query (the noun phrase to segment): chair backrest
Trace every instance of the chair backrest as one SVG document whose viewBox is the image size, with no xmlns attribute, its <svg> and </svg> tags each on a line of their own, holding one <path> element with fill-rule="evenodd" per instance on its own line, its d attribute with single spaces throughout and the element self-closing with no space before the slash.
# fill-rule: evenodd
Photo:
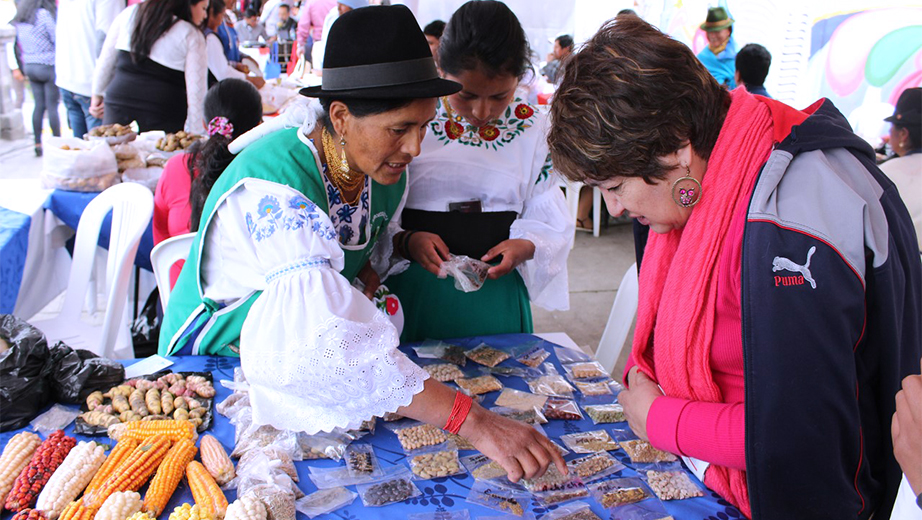
<svg viewBox="0 0 922 520">
<path fill-rule="evenodd" d="M 125 183 L 113 186 L 101 193 L 88 204 L 82 215 L 78 225 L 68 285 L 59 319 L 79 320 L 93 268 L 101 228 L 107 215 L 112 212 L 105 288 L 107 299 L 102 338 L 96 353 L 103 356 L 111 355 L 118 335 L 117 330 L 122 321 L 127 300 L 132 268 L 141 237 L 151 221 L 153 210 L 153 196 L 150 190 L 138 183 Z"/>
<path fill-rule="evenodd" d="M 638 300 L 638 281 L 637 266 L 635 262 L 628 268 L 623 277 L 615 297 L 611 312 L 596 353 L 596 359 L 609 373 L 613 370 L 619 358 L 637 310 Z"/>
<path fill-rule="evenodd" d="M 170 275 L 170 268 L 177 260 L 187 259 L 195 234 L 194 232 L 169 238 L 156 245 L 151 252 L 151 261 L 160 297 L 162 308 L 166 310 L 171 290 Z"/>
</svg>

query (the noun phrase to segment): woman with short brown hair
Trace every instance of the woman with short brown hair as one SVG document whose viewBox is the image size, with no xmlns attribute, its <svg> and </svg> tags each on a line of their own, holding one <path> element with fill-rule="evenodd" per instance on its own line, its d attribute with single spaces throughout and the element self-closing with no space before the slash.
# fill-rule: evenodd
<svg viewBox="0 0 922 520">
<path fill-rule="evenodd" d="M 895 189 L 875 166 L 873 149 L 851 132 L 844 117 L 825 99 L 802 111 L 739 89 L 726 93 L 688 48 L 636 17 L 619 17 L 605 25 L 570 61 L 552 105 L 549 144 L 554 164 L 567 177 L 599 186 L 612 215 L 628 214 L 653 231 L 642 253 L 637 327 L 620 399 L 632 430 L 658 448 L 679 454 L 707 485 L 753 518 L 864 518 L 888 515 L 900 478 L 887 429 L 901 378 L 918 368 L 922 335 L 922 271 L 907 213 Z"/>
</svg>

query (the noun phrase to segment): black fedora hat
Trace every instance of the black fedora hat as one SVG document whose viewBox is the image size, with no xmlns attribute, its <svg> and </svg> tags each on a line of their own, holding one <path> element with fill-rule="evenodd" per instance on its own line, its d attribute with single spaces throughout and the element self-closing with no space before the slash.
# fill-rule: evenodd
<svg viewBox="0 0 922 520">
<path fill-rule="evenodd" d="M 426 39 L 411 11 L 403 5 L 373 6 L 350 11 L 341 16 L 331 27 L 325 51 L 322 85 L 301 89 L 300 94 L 310 97 L 332 97 L 346 99 L 432 98 L 456 93 L 462 88 L 460 84 L 440 78 Z"/>
<path fill-rule="evenodd" d="M 904 126 L 915 125 L 922 123 L 922 88 L 914 87 L 916 88 L 908 88 L 902 92 L 897 102 L 893 115 L 884 119 L 884 121 Z"/>
</svg>

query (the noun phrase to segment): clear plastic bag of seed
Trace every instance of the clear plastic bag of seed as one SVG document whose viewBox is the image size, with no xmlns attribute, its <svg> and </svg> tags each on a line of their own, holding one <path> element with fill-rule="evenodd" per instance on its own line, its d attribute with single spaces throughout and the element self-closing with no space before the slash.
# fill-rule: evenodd
<svg viewBox="0 0 922 520">
<path fill-rule="evenodd" d="M 443 449 L 447 448 L 448 434 L 440 428 L 419 421 L 411 420 L 405 420 L 397 422 L 391 423 L 386 423 L 385 427 L 395 433 L 404 451 L 408 456 L 420 450 L 436 448 Z"/>
<path fill-rule="evenodd" d="M 384 469 L 376 474 L 363 475 L 350 472 L 349 468 L 344 466 L 329 467 L 325 468 L 313 466 L 309 466 L 309 478 L 318 489 L 330 489 L 341 486 L 348 486 L 371 482 L 381 479 L 384 474 Z"/>
<path fill-rule="evenodd" d="M 660 500 L 676 500 L 700 497 L 704 496 L 704 492 L 700 484 L 691 475 L 678 464 L 668 466 L 661 466 L 655 469 L 638 470 L 641 476 Z"/>
<path fill-rule="evenodd" d="M 609 403 L 605 404 L 584 404 L 583 408 L 594 424 L 615 423 L 626 421 L 622 405 L 618 403 Z"/>
<path fill-rule="evenodd" d="M 557 468 L 556 464 L 551 463 L 545 472 L 542 476 L 530 479 L 522 479 L 515 483 L 505 479 L 500 480 L 503 485 L 512 489 L 521 488 L 533 493 L 570 489 L 582 485 L 582 480 L 576 475 L 572 473 L 562 474 Z"/>
<path fill-rule="evenodd" d="M 489 367 L 494 367 L 512 356 L 508 353 L 490 346 L 485 343 L 480 343 L 478 346 L 465 352 L 468 359 L 482 365 Z"/>
<path fill-rule="evenodd" d="M 652 499 L 657 500 L 652 490 L 646 485 L 642 479 L 635 477 L 630 477 L 626 478 L 620 478 L 594 483 L 588 486 L 593 498 L 605 508 L 608 509 L 616 508 Z"/>
<path fill-rule="evenodd" d="M 538 368 L 550 356 L 550 352 L 545 348 L 546 342 L 541 340 L 529 342 L 514 347 L 509 351 L 516 361 L 531 368 Z"/>
<path fill-rule="evenodd" d="M 494 403 L 496 406 L 500 406 L 517 409 L 525 411 L 536 408 L 540 410 L 544 407 L 545 403 L 548 399 L 548 396 L 539 395 L 506 387 L 496 399 Z"/>
<path fill-rule="evenodd" d="M 525 379 L 532 393 L 554 397 L 572 398 L 575 390 L 573 386 L 569 384 L 565 378 L 559 374 L 554 366 L 549 363 L 544 363 L 545 375 Z"/>
<path fill-rule="evenodd" d="M 611 402 L 620 391 L 622 387 L 610 377 L 604 377 L 587 380 L 576 380 L 572 382 L 581 395 L 582 401 L 597 402 Z"/>
<path fill-rule="evenodd" d="M 327 458 L 334 460 L 341 460 L 349 444 L 364 434 L 357 431 L 347 431 L 336 427 L 332 432 L 323 432 L 313 435 L 308 435 L 302 432 L 298 432 L 297 437 L 298 445 L 301 451 L 302 458 L 306 460 L 308 459 Z"/>
<path fill-rule="evenodd" d="M 490 411 L 511 419 L 530 424 L 546 424 L 548 421 L 539 408 L 533 407 L 529 410 L 521 410 L 513 408 L 500 406 L 495 406 L 490 408 Z"/>
<path fill-rule="evenodd" d="M 547 506 L 560 504 L 583 498 L 587 498 L 590 496 L 587 488 L 583 483 L 569 485 L 562 489 L 534 493 L 537 500 Z"/>
<path fill-rule="evenodd" d="M 563 505 L 547 513 L 542 520 L 603 520 L 593 512 L 589 503 L 580 501 L 569 504 Z"/>
<path fill-rule="evenodd" d="M 580 477 L 584 483 L 592 482 L 612 475 L 624 469 L 626 467 L 607 452 L 599 452 L 572 460 L 567 463 L 568 471 Z"/>
<path fill-rule="evenodd" d="M 413 348 L 417 356 L 422 359 L 440 359 L 464 367 L 468 359 L 465 355 L 465 349 L 459 346 L 436 340 L 426 340 L 419 346 Z"/>
<path fill-rule="evenodd" d="M 544 374 L 543 370 L 537 368 L 510 366 L 497 366 L 495 367 L 480 367 L 478 372 L 485 374 L 507 377 L 530 378 L 539 377 Z"/>
<path fill-rule="evenodd" d="M 535 514 L 531 511 L 525 511 L 522 516 L 518 516 L 510 514 L 489 515 L 485 516 L 478 516 L 478 520 L 536 520 Z"/>
<path fill-rule="evenodd" d="M 454 381 L 456 385 L 465 390 L 470 394 L 479 395 L 495 391 L 499 391 L 504 388 L 502 383 L 494 376 L 488 374 L 475 377 L 458 379 Z"/>
<path fill-rule="evenodd" d="M 459 458 L 459 452 L 455 449 L 447 449 L 443 450 L 432 450 L 409 456 L 408 460 L 414 480 L 427 480 L 437 478 L 453 476 L 465 473 L 465 469 L 462 465 Z"/>
<path fill-rule="evenodd" d="M 465 456 L 460 459 L 467 471 L 477 480 L 492 480 L 502 478 L 506 476 L 506 472 L 499 463 L 494 461 L 485 455 L 479 453 L 471 455 Z"/>
<path fill-rule="evenodd" d="M 344 457 L 347 469 L 350 475 L 354 477 L 375 477 L 382 475 L 382 469 L 374 450 L 370 444 L 362 443 L 353 443 L 346 449 Z"/>
<path fill-rule="evenodd" d="M 629 456 L 633 464 L 645 464 L 668 463 L 676 462 L 677 458 L 674 454 L 654 448 L 648 441 L 642 440 L 637 437 L 632 430 L 628 429 L 615 428 L 611 430 L 613 438 L 617 440 L 620 446 Z"/>
<path fill-rule="evenodd" d="M 321 489 L 313 493 L 307 495 L 296 501 L 295 505 L 297 511 L 305 515 L 309 518 L 312 518 L 335 511 L 352 503 L 358 495 L 344 487 L 341 486 L 328 489 Z"/>
<path fill-rule="evenodd" d="M 448 382 L 467 377 L 467 376 L 456 364 L 447 362 L 441 359 L 426 359 L 418 363 L 434 380 L 441 382 Z"/>
<path fill-rule="evenodd" d="M 548 397 L 541 412 L 549 419 L 564 420 L 582 420 L 583 416 L 576 402 L 571 399 Z"/>
<path fill-rule="evenodd" d="M 493 481 L 475 480 L 467 497 L 466 502 L 478 505 L 517 517 L 524 518 L 529 498 L 529 493 L 505 488 Z"/>
<path fill-rule="evenodd" d="M 457 434 L 448 433 L 448 441 L 449 445 L 453 448 L 461 451 L 468 450 L 474 450 L 478 449 L 465 438 Z"/>
<path fill-rule="evenodd" d="M 566 446 L 569 449 L 575 453 L 595 453 L 605 451 L 609 451 L 618 449 L 619 445 L 605 430 L 593 430 L 595 431 L 581 432 L 562 435 L 560 439 Z"/>
<path fill-rule="evenodd" d="M 386 469 L 382 478 L 376 481 L 357 485 L 356 489 L 365 507 L 378 507 L 400 502 L 421 494 L 420 490 L 412 481 L 412 473 L 404 466 L 393 466 Z"/>
<path fill-rule="evenodd" d="M 584 351 L 560 346 L 555 346 L 554 351 L 559 362 L 563 365 L 579 362 L 588 362 L 593 361 L 592 357 L 585 353 Z M 589 347 L 583 347 L 584 349 Z"/>
<path fill-rule="evenodd" d="M 610 374 L 598 361 L 580 361 L 562 365 L 566 374 L 573 381 L 600 378 L 609 378 Z"/>
<path fill-rule="evenodd" d="M 471 520 L 470 512 L 466 509 L 461 510 L 447 511 L 434 511 L 409 514 L 407 516 L 407 520 Z"/>
</svg>

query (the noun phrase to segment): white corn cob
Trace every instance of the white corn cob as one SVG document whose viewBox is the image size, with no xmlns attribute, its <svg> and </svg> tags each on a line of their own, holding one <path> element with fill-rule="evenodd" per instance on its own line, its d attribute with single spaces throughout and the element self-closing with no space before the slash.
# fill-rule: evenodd
<svg viewBox="0 0 922 520">
<path fill-rule="evenodd" d="M 0 511 L 1 511 L 15 480 L 29 462 L 33 454 L 42 441 L 38 435 L 28 432 L 22 432 L 11 437 L 0 457 Z"/>
<path fill-rule="evenodd" d="M 42 511 L 52 520 L 58 517 L 65 507 L 71 502 L 75 500 L 88 484 L 105 460 L 105 451 L 101 444 L 83 441 L 70 451 L 60 466 L 52 475 L 38 497 L 36 508 Z"/>
<path fill-rule="evenodd" d="M 239 498 L 228 506 L 225 518 L 224 520 L 267 520 L 267 510 L 261 500 L 251 495 L 246 495 Z"/>
<path fill-rule="evenodd" d="M 131 491 L 125 491 L 123 492 L 116 492 L 108 497 L 95 515 L 93 520 L 124 520 L 141 510 L 142 505 L 141 496 L 139 493 Z"/>
</svg>

